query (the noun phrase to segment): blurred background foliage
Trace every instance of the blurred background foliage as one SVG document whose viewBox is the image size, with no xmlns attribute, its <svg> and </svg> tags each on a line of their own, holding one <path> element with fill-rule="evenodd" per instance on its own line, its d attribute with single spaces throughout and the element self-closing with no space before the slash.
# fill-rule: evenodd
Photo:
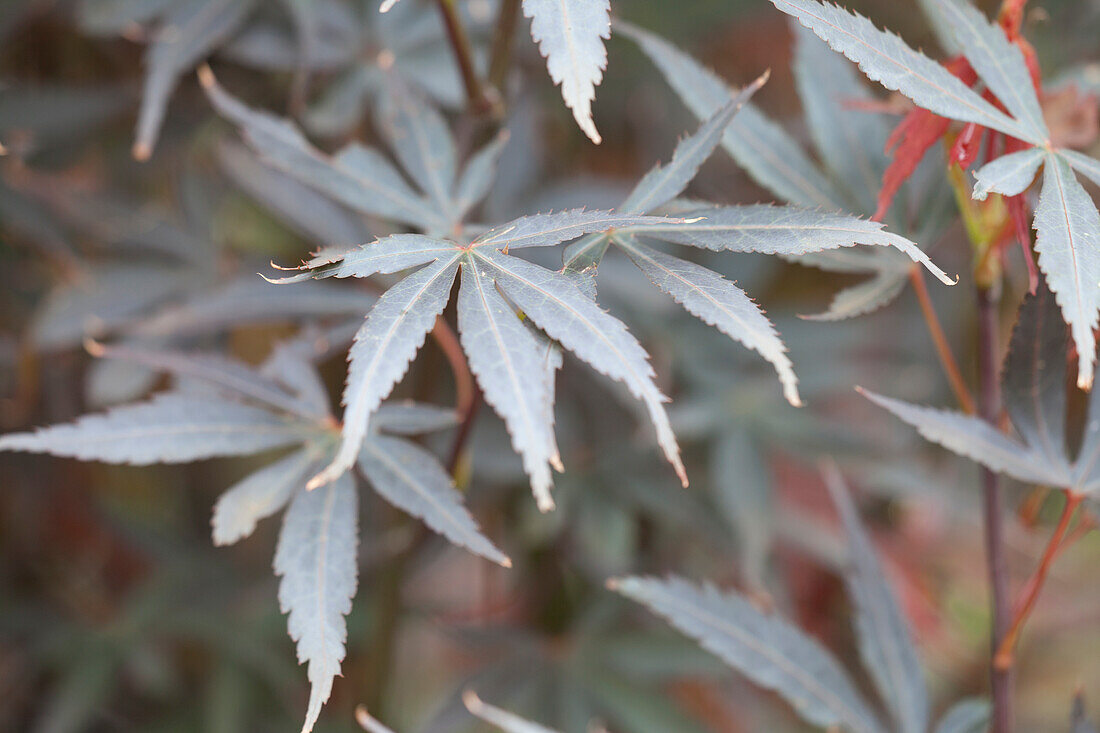
<svg viewBox="0 0 1100 733">
<path fill-rule="evenodd" d="M 603 587 L 611 574 L 673 572 L 747 590 L 785 613 L 850 663 L 855 657 L 838 565 L 844 545 L 815 464 L 819 456 L 834 456 L 859 488 L 868 523 L 913 627 L 938 706 L 984 689 L 988 625 L 975 467 L 928 445 L 853 393 L 853 384 L 930 405 L 952 402 L 914 298 L 908 291 L 878 314 L 836 324 L 803 321 L 856 279 L 751 255 L 705 255 L 707 264 L 748 288 L 779 326 L 802 381 L 806 408 L 788 407 L 768 365 L 666 302 L 615 257 L 601 267 L 601 302 L 630 324 L 659 364 L 693 484 L 683 491 L 655 453 L 629 402 L 582 368 L 563 371 L 557 413 L 566 473 L 559 479 L 557 512 L 539 515 L 500 422 L 484 409 L 458 475 L 475 516 L 517 567 L 503 570 L 418 533 L 413 522 L 372 497 L 363 501 L 360 588 L 349 623 L 349 654 L 318 731 L 353 731 L 352 708 L 361 701 L 399 730 L 473 730 L 458 694 L 472 684 L 484 698 L 565 730 L 582 730 L 594 717 L 621 731 L 802 731 L 782 703 L 747 684 L 689 641 Z M 255 161 L 215 118 L 189 71 L 181 75 L 151 160 L 139 164 L 130 154 L 144 71 L 139 27 L 112 27 L 94 10 L 124 3 L 6 0 L 0 17 L 0 220 L 0 432 L 61 421 L 160 387 L 159 377 L 131 366 L 93 360 L 81 346 L 85 335 L 151 344 L 220 349 L 253 363 L 307 322 L 340 327 L 359 317 L 373 296 L 357 286 L 317 289 L 309 307 L 289 307 L 255 275 L 270 260 L 292 264 L 320 245 L 368 241 L 380 228 L 312 195 Z M 186 467 L 129 468 L 0 454 L 0 731 L 263 731 L 291 729 L 308 694 L 277 606 L 270 562 L 275 527 L 269 521 L 249 543 L 218 550 L 210 542 L 209 511 L 219 491 L 249 471 L 249 462 L 217 460 Z M 696 122 L 631 43 L 614 38 L 594 110 L 606 143 L 596 149 L 577 133 L 529 42 L 521 35 L 510 143 L 489 212 L 507 214 L 573 205 L 611 205 Z M 405 0 L 406 17 L 427 16 L 426 28 L 381 25 L 373 1 L 337 0 L 351 25 L 335 25 L 306 81 L 295 70 L 291 24 L 285 4 L 263 2 L 212 55 L 219 76 L 261 106 L 292 113 L 328 148 L 353 136 L 370 140 L 370 63 L 385 48 L 446 108 L 462 103 L 431 3 Z M 790 30 L 784 17 L 759 0 L 614 0 L 614 13 L 670 38 L 738 85 L 771 68 L 772 79 L 755 100 L 801 138 L 807 137 L 790 71 Z M 1020 651 L 1021 729 L 1063 719 L 1074 688 L 1100 699 L 1100 596 L 1094 584 L 1100 541 L 1094 532 L 1059 561 Z M 1083 0 L 1035 1 L 1026 27 L 1049 74 L 1100 90 L 1100 69 L 1079 65 L 1095 53 L 1100 4 Z M 1009 558 L 1021 579 L 1042 546 L 1043 501 L 1016 486 Z M 964 283 L 931 291 L 956 351 L 973 372 L 973 298 Z M 720 152 L 693 185 L 692 194 L 722 203 L 769 200 Z M 936 45 L 914 1 L 860 0 L 848 4 L 928 50 Z M 448 405 L 455 399 L 442 353 L 430 345 L 399 393 Z M 968 246 L 957 223 L 939 242 L 921 242 L 949 272 L 966 271 Z M 1016 260 L 1003 303 L 1011 310 L 1026 287 L 1026 273 Z M 462 2 L 474 28 L 492 12 L 487 0 Z M 334 396 L 344 379 L 341 354 L 324 367 Z"/>
</svg>

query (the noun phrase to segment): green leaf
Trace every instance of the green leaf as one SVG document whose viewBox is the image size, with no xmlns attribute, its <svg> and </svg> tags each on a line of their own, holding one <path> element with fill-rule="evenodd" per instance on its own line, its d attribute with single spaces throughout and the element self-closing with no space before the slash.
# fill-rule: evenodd
<svg viewBox="0 0 1100 733">
<path fill-rule="evenodd" d="M 308 663 L 307 675 L 311 684 L 311 692 L 302 733 L 311 732 L 324 704 L 330 696 L 334 677 L 340 673 L 340 662 L 344 659 L 347 630 L 344 616 L 350 612 L 358 577 L 358 501 L 354 481 L 349 474 L 315 491 L 299 490 L 285 515 L 274 559 L 275 572 L 282 578 L 279 589 L 279 602 L 283 613 L 288 614 L 288 632 L 297 645 L 299 663 Z"/>
<path fill-rule="evenodd" d="M 698 587 L 675 576 L 662 581 L 653 578 L 631 577 L 613 581 L 611 588 L 646 606 L 757 684 L 778 693 L 808 722 L 821 727 L 838 726 L 859 733 L 874 733 L 884 730 L 837 661 L 815 641 L 781 619 L 763 614 L 737 594 L 720 592 L 712 586 Z"/>
</svg>

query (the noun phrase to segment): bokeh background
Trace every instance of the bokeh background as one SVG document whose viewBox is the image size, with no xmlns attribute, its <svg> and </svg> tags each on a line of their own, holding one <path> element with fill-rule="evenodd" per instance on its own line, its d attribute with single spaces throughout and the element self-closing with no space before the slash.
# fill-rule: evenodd
<svg viewBox="0 0 1100 733">
<path fill-rule="evenodd" d="M 540 516 L 499 421 L 483 409 L 458 479 L 485 531 L 517 564 L 508 572 L 419 533 L 414 522 L 363 491 L 360 587 L 349 622 L 348 657 L 318 731 L 355 731 L 352 710 L 361 701 L 400 731 L 474 730 L 456 695 L 471 685 L 486 699 L 565 730 L 581 730 L 593 716 L 622 731 L 803 731 L 779 699 L 757 690 L 657 620 L 604 589 L 604 579 L 621 573 L 675 573 L 749 591 L 812 633 L 860 675 L 839 568 L 844 547 L 816 466 L 822 456 L 836 457 L 853 484 L 918 643 L 937 708 L 984 690 L 988 621 L 975 466 L 926 445 L 853 392 L 854 385 L 928 404 L 952 404 L 915 300 L 909 291 L 878 313 L 838 324 L 804 321 L 854 278 L 752 255 L 706 257 L 765 306 L 787 341 L 808 406 L 790 408 L 767 364 L 683 314 L 620 260 L 601 267 L 601 300 L 642 338 L 670 395 L 693 486 L 683 491 L 654 449 L 643 420 L 605 381 L 569 362 L 561 376 L 557 416 L 566 472 L 557 483 L 558 512 Z M 226 318 L 238 301 L 213 299 L 219 284 L 247 280 L 269 260 L 292 263 L 326 243 L 334 224 L 277 198 L 279 180 L 233 152 L 234 133 L 215 117 L 190 73 L 181 78 L 151 161 L 136 163 L 130 153 L 143 73 L 141 30 L 106 33 L 88 20 L 89 2 L 8 0 L 0 6 L 0 139 L 10 152 L 0 160 L 0 432 L 59 422 L 165 386 L 157 376 L 93 360 L 81 338 L 152 332 L 162 343 L 225 352 L 253 364 L 303 323 L 274 315 Z M 278 607 L 271 562 L 278 519 L 232 549 L 212 547 L 209 519 L 214 499 L 254 464 L 239 459 L 140 469 L 0 454 L 0 731 L 292 731 L 308 692 Z M 631 42 L 613 37 L 594 115 L 606 142 L 596 149 L 578 133 L 546 75 L 523 26 L 520 38 L 511 142 L 488 213 L 495 216 L 574 205 L 611 206 L 697 122 Z M 1021 646 L 1018 683 L 1020 730 L 1067 730 L 1070 699 L 1079 688 L 1100 707 L 1100 541 L 1094 532 L 1060 558 Z M 737 85 L 771 68 L 772 78 L 755 100 L 799 140 L 808 140 L 791 74 L 791 27 L 765 0 L 612 0 L 615 14 L 669 38 Z M 285 113 L 295 74 L 282 62 L 291 28 L 282 4 L 266 1 L 241 32 L 211 56 L 220 80 L 252 103 Z M 1026 27 L 1049 79 L 1066 79 L 1100 93 L 1100 4 L 1091 0 L 1033 0 Z M 376 140 L 365 106 L 316 111 L 347 68 L 313 73 L 297 116 L 331 128 L 320 139 L 328 148 L 349 137 Z M 1045 540 L 1045 497 L 1011 484 L 1010 561 L 1017 584 L 1026 577 Z M 965 277 L 957 288 L 932 285 L 932 296 L 969 378 L 974 373 L 974 295 Z M 691 195 L 721 202 L 770 201 L 720 150 L 692 186 Z M 939 50 L 917 4 L 909 0 L 853 0 L 849 4 L 932 54 Z M 398 393 L 447 406 L 455 399 L 443 357 L 429 345 Z M 958 225 L 924 246 L 948 272 L 967 272 L 970 250 Z M 1021 261 L 1013 253 L 1002 300 L 1006 325 L 1027 284 Z M 374 1 L 336 0 L 350 6 L 365 29 L 374 24 Z M 338 355 L 324 365 L 335 401 L 344 375 Z M 369 237 L 380 230 L 344 211 L 345 225 Z M 365 32 L 364 60 L 392 39 Z M 432 15 L 430 2 L 403 0 L 409 12 Z M 474 17 L 488 4 L 469 0 Z"/>
</svg>

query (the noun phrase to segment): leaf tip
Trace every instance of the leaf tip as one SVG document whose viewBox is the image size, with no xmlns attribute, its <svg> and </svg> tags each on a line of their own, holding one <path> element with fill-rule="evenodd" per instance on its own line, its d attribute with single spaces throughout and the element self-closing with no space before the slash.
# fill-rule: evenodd
<svg viewBox="0 0 1100 733">
<path fill-rule="evenodd" d="M 105 346 L 91 337 L 86 337 L 83 342 L 83 345 L 86 351 L 93 357 L 98 358 L 102 358 L 105 354 L 107 350 Z"/>
<path fill-rule="evenodd" d="M 133 159 L 139 162 L 145 162 L 150 159 L 152 152 L 151 146 L 146 142 L 142 140 L 138 140 L 132 147 L 131 152 Z"/>
<path fill-rule="evenodd" d="M 216 86 L 217 82 L 212 70 L 209 65 L 204 63 L 197 70 L 197 74 L 200 84 L 203 88 L 208 90 L 213 88 Z"/>
<path fill-rule="evenodd" d="M 611 577 L 613 578 L 608 578 L 605 582 L 605 587 L 609 590 L 615 592 L 619 592 L 621 585 L 621 578 Z"/>
<path fill-rule="evenodd" d="M 484 708 L 484 704 L 482 700 L 472 688 L 466 688 L 462 694 L 462 701 L 464 705 L 470 713 L 476 715 Z"/>
</svg>

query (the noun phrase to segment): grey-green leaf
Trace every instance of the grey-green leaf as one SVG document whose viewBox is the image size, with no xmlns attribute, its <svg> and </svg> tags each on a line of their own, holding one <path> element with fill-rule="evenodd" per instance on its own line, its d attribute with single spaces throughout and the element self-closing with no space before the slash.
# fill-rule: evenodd
<svg viewBox="0 0 1100 733">
<path fill-rule="evenodd" d="M 215 504 L 212 519 L 213 541 L 215 545 L 229 545 L 251 535 L 260 520 L 276 513 L 288 502 L 295 491 L 303 488 L 309 471 L 316 463 L 316 458 L 307 451 L 298 451 L 247 476 L 224 492 Z"/>
<path fill-rule="evenodd" d="M 279 589 L 280 609 L 288 615 L 288 633 L 297 644 L 299 663 L 308 663 L 307 675 L 312 687 L 302 733 L 311 731 L 324 704 L 330 696 L 334 677 L 340 673 L 340 662 L 344 659 L 347 630 L 344 616 L 350 612 L 358 577 L 358 500 L 354 479 L 346 474 L 337 480 L 314 491 L 299 490 L 286 512 L 274 559 L 274 571 L 282 578 Z"/>
<path fill-rule="evenodd" d="M 462 346 L 486 401 L 504 420 L 516 451 L 521 457 L 539 508 L 543 511 L 553 510 L 551 464 L 561 466 L 553 430 L 552 396 L 544 378 L 544 355 L 534 335 L 497 290 L 493 278 L 476 258 L 467 258 L 463 265 L 462 281 L 458 297 L 458 321 Z"/>
<path fill-rule="evenodd" d="M 734 121 L 727 127 L 723 140 L 723 146 L 754 180 L 784 201 L 810 208 L 821 206 L 833 211 L 843 209 L 843 198 L 794 140 L 778 125 L 764 115 L 750 103 L 745 105 Z M 661 72 L 669 84 L 688 108 L 700 121 L 708 119 L 727 103 L 732 93 L 727 84 L 712 71 L 662 38 L 622 21 L 616 21 L 616 30 L 634 40 Z"/>
<path fill-rule="evenodd" d="M 866 18 L 829 3 L 823 4 L 815 0 L 770 0 L 778 9 L 794 17 L 803 25 L 812 30 L 835 50 L 857 63 L 869 78 L 908 97 L 921 107 L 945 117 L 990 127 L 1020 139 L 1035 143 L 1043 142 L 1017 122 L 983 99 L 937 62 L 914 50 L 895 34 L 879 30 Z"/>
<path fill-rule="evenodd" d="M 934 264 L 916 244 L 896 234 L 884 231 L 882 223 L 846 215 L 791 207 L 778 207 L 767 205 L 746 205 L 691 211 L 684 224 L 647 224 L 640 226 L 624 226 L 618 230 L 623 234 L 637 234 L 675 243 L 719 251 L 756 252 L 794 257 L 816 252 L 861 244 L 892 247 L 904 253 L 913 261 L 923 265 L 942 282 L 951 285 L 956 282 Z"/>
<path fill-rule="evenodd" d="M 457 256 L 437 261 L 408 276 L 388 290 L 369 313 L 349 353 L 349 369 L 343 399 L 344 406 L 342 442 L 331 464 L 309 482 L 309 487 L 313 487 L 335 480 L 354 464 L 366 435 L 370 417 L 406 372 L 412 360 L 447 303 L 458 266 Z"/>
<path fill-rule="evenodd" d="M 611 37 L 610 0 L 522 0 L 523 15 L 531 19 L 531 34 L 541 53 L 546 59 L 550 77 L 556 85 L 560 84 L 564 101 L 571 110 L 578 125 L 594 143 L 600 144 L 601 138 L 592 119 L 591 104 L 595 97 L 595 89 L 602 80 L 608 57 L 603 42 Z"/>
<path fill-rule="evenodd" d="M 985 200 L 990 192 L 1009 196 L 1013 196 L 1024 192 L 1031 184 L 1039 168 L 1043 164 L 1046 154 L 1042 148 L 1029 148 L 1029 149 L 1002 156 L 983 166 L 975 172 L 976 181 L 972 195 L 974 199 Z"/>
<path fill-rule="evenodd" d="M 85 416 L 70 424 L 43 428 L 31 433 L 8 434 L 0 437 L 0 450 L 40 453 L 121 464 L 148 465 L 159 463 L 184 463 L 217 456 L 246 455 L 300 442 L 310 435 L 309 424 L 288 420 L 263 409 L 209 396 L 174 393 L 164 393 L 147 402 L 115 408 L 103 414 Z"/>
<path fill-rule="evenodd" d="M 1022 481 L 1067 487 L 1070 477 L 1058 467 L 1047 465 L 1043 458 L 1026 446 L 1008 437 L 980 418 L 954 412 L 913 405 L 864 390 L 864 396 L 893 413 L 897 417 L 916 428 L 924 438 L 983 465 L 994 471 L 1007 474 Z"/>
<path fill-rule="evenodd" d="M 688 480 L 678 453 L 679 449 L 663 404 L 667 400 L 654 383 L 654 373 L 645 351 L 621 322 L 606 313 L 577 289 L 568 277 L 489 248 L 474 249 L 476 257 L 486 264 L 507 296 L 529 316 L 539 328 L 598 371 L 626 385 L 632 394 L 644 402 L 656 431 L 659 444 L 685 486 Z"/>
<path fill-rule="evenodd" d="M 1077 382 L 1079 388 L 1088 389 L 1092 386 L 1096 355 L 1095 330 L 1100 306 L 1100 212 L 1065 160 L 1060 156 L 1048 154 L 1045 162 L 1043 187 L 1035 214 L 1034 224 L 1037 234 L 1035 248 L 1038 254 L 1038 262 L 1072 332 L 1079 356 Z"/>
<path fill-rule="evenodd" d="M 985 733 L 988 729 L 991 711 L 991 704 L 986 699 L 968 699 L 957 703 L 949 709 L 935 728 L 935 733 Z"/>
<path fill-rule="evenodd" d="M 1100 161 L 1073 150 L 1065 149 L 1059 149 L 1056 154 L 1063 158 L 1077 171 L 1092 181 L 1095 185 L 1100 186 Z"/>
<path fill-rule="evenodd" d="M 495 227 L 479 236 L 471 243 L 473 247 L 509 250 L 520 248 L 550 246 L 575 239 L 583 235 L 623 227 L 682 223 L 684 219 L 629 214 L 606 210 L 571 209 L 559 212 L 526 216 Z"/>
<path fill-rule="evenodd" d="M 484 536 L 463 503 L 461 494 L 454 488 L 453 481 L 433 455 L 407 440 L 373 434 L 365 440 L 357 463 L 374 489 L 391 504 L 419 518 L 453 543 L 502 566 L 511 567 L 511 561 Z"/>
<path fill-rule="evenodd" d="M 468 212 L 488 194 L 495 180 L 497 165 L 509 139 L 507 132 L 501 132 L 495 139 L 473 154 L 466 163 L 454 187 L 452 211 L 456 220 L 462 220 Z"/>
<path fill-rule="evenodd" d="M 281 284 L 300 282 L 306 280 L 332 277 L 341 278 L 352 277 L 365 278 L 377 274 L 390 274 L 428 263 L 442 257 L 455 254 L 455 245 L 446 241 L 418 234 L 395 234 L 361 245 L 353 250 L 325 253 L 321 253 L 297 269 L 303 272 L 274 281 Z"/>
<path fill-rule="evenodd" d="M 989 22 L 983 14 L 967 0 L 939 0 L 941 12 L 951 26 L 962 52 L 988 88 L 1026 130 L 1033 142 L 1046 140 L 1050 137 L 1032 79 L 1020 48 L 1009 40 L 999 24 Z"/>
<path fill-rule="evenodd" d="M 405 170 L 421 189 L 428 193 L 434 206 L 450 221 L 452 200 L 451 195 L 456 173 L 456 150 L 449 130 L 441 114 L 417 93 L 406 87 L 395 78 L 389 78 L 385 86 L 385 90 L 377 107 L 376 121 Z"/>
<path fill-rule="evenodd" d="M 885 151 L 889 130 L 885 117 L 850 107 L 853 103 L 873 101 L 873 97 L 855 69 L 811 32 L 792 21 L 795 40 L 793 68 L 797 88 L 809 129 L 817 151 L 836 181 L 848 191 L 859 211 L 870 212 L 876 210 L 878 194 L 888 162 Z"/>
<path fill-rule="evenodd" d="M 471 714 L 492 725 L 506 733 L 558 733 L 553 730 L 520 717 L 508 711 L 484 702 L 471 690 L 467 690 L 462 695 L 463 703 Z"/>
<path fill-rule="evenodd" d="M 434 432 L 453 427 L 457 424 L 456 410 L 412 402 L 387 402 L 380 407 L 372 419 L 373 429 L 398 435 L 415 435 Z"/>
<path fill-rule="evenodd" d="M 701 125 L 697 132 L 679 142 L 670 162 L 663 166 L 659 165 L 644 176 L 618 210 L 630 214 L 649 212 L 679 196 L 695 177 L 699 170 L 720 143 L 728 126 L 743 106 L 767 80 L 770 74 L 766 73 L 744 88 Z"/>
<path fill-rule="evenodd" d="M 393 167 L 375 151 L 355 144 L 350 145 L 334 157 L 327 156 L 314 148 L 291 122 L 267 113 L 250 109 L 219 86 L 209 68 L 203 66 L 199 71 L 200 80 L 215 109 L 223 116 L 238 126 L 249 145 L 270 165 L 357 211 L 418 226 L 443 226 L 446 222 L 427 202 L 413 192 Z"/>
<path fill-rule="evenodd" d="M 627 236 L 616 236 L 616 241 L 655 286 L 667 293 L 694 315 L 733 339 L 758 352 L 776 368 L 786 400 L 796 406 L 802 405 L 797 388 L 798 381 L 783 343 L 774 327 L 761 310 L 740 288 L 720 275 L 699 265 L 650 248 Z"/>
<path fill-rule="evenodd" d="M 822 727 L 837 726 L 859 733 L 874 733 L 884 730 L 834 657 L 815 641 L 780 618 L 763 614 L 745 599 L 734 593 L 723 593 L 708 584 L 700 588 L 676 576 L 663 580 L 653 578 L 631 577 L 613 581 L 612 588 L 647 607 L 757 684 L 778 693 L 809 723 Z"/>
<path fill-rule="evenodd" d="M 864 665 L 869 670 L 881 697 L 887 705 L 899 730 L 903 733 L 926 733 L 928 726 L 928 696 L 918 656 L 910 635 L 908 625 L 876 556 L 876 549 L 859 519 L 856 507 L 835 464 L 827 463 L 824 469 L 825 481 L 844 526 L 848 538 L 847 569 L 845 576 L 848 592 L 857 611 L 854 622 Z"/>
<path fill-rule="evenodd" d="M 171 11 L 164 17 L 144 58 L 146 70 L 142 102 L 133 149 L 134 158 L 145 160 L 151 155 L 162 124 L 169 97 L 179 78 L 212 50 L 232 35 L 246 17 L 253 6 L 253 0 L 186 0 L 172 6 Z"/>
</svg>

